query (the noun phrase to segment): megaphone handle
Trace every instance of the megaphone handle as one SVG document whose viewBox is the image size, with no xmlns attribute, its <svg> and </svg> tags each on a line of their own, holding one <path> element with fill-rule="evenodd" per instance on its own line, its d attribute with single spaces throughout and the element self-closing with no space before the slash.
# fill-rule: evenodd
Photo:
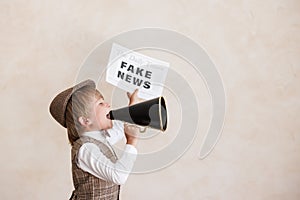
<svg viewBox="0 0 300 200">
<path fill-rule="evenodd" d="M 123 124 L 129 127 L 136 128 L 138 129 L 140 133 L 142 133 L 146 132 L 147 128 L 148 127 L 145 127 L 137 125 L 131 124 L 126 122 Z"/>
<path fill-rule="evenodd" d="M 148 127 L 143 127 L 139 126 L 139 132 L 142 133 L 146 132 L 147 128 Z"/>
</svg>

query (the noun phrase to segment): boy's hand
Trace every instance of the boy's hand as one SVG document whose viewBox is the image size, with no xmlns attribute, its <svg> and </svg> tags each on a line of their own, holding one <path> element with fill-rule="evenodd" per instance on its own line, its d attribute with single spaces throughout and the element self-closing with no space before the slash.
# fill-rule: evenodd
<svg viewBox="0 0 300 200">
<path fill-rule="evenodd" d="M 138 139 L 137 135 L 140 131 L 139 132 L 139 127 L 136 126 L 132 124 L 129 124 L 125 123 L 124 126 L 125 135 L 127 140 L 127 144 L 130 144 L 136 147 Z M 127 91 L 127 95 L 129 99 L 129 106 L 135 104 L 139 103 L 145 100 L 138 97 L 138 89 L 134 89 L 136 90 L 131 94 L 128 92 Z"/>
<path fill-rule="evenodd" d="M 128 144 L 132 145 L 136 147 L 137 143 L 138 140 L 137 135 L 139 132 L 139 128 L 137 126 L 130 124 L 125 123 L 124 126 L 124 130 L 127 142 L 127 144 Z"/>
<path fill-rule="evenodd" d="M 129 105 L 131 105 L 142 102 L 143 100 L 144 102 L 144 99 L 139 98 L 137 94 L 138 94 L 138 89 L 134 89 L 136 90 L 131 94 L 128 92 L 127 91 L 127 95 L 129 99 Z"/>
</svg>

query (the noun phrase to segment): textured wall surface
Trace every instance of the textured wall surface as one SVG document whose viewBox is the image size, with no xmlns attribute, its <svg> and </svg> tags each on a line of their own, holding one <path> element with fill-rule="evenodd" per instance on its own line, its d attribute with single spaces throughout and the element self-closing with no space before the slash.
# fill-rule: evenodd
<svg viewBox="0 0 300 200">
<path fill-rule="evenodd" d="M 121 193 L 122 199 L 170 199 L 175 200 L 188 199 L 221 200 L 260 199 L 265 200 L 300 199 L 300 88 L 300 2 L 296 0 L 271 0 L 235 1 L 231 0 L 185 1 L 159 0 L 145 1 L 92 1 L 74 0 L 60 1 L 56 0 L 48 1 L 31 0 L 25 1 L 0 0 L 0 7 L 0 91 L 1 95 L 0 104 L 0 155 L 1 159 L 0 192 L 1 199 L 47 200 L 68 199 L 72 189 L 70 166 L 70 150 L 65 132 L 51 117 L 48 111 L 50 100 L 61 90 L 73 84 L 81 64 L 92 49 L 98 44 L 121 32 L 144 27 L 159 27 L 173 30 L 188 36 L 205 48 L 217 67 L 224 82 L 227 98 L 227 108 L 225 124 L 221 138 L 211 155 L 202 161 L 198 159 L 201 143 L 209 122 L 209 97 L 202 82 L 193 78 L 193 74 L 177 66 L 177 70 L 184 72 L 194 86 L 199 82 L 200 87 L 195 87 L 198 96 L 203 99 L 203 108 L 199 108 L 202 118 L 199 127 L 199 135 L 185 154 L 175 164 L 154 173 L 131 175 Z M 140 152 L 150 151 L 163 145 L 164 137 L 159 135 L 152 140 L 142 141 L 139 145 Z M 169 127 L 176 126 L 176 117 L 172 116 Z M 108 89 L 103 88 L 103 94 L 109 94 Z M 172 139 L 172 133 L 168 132 L 168 139 Z"/>
</svg>

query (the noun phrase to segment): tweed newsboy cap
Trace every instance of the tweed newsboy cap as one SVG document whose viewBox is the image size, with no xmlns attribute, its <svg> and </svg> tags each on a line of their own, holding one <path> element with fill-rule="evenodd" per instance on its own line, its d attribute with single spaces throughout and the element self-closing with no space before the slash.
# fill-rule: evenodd
<svg viewBox="0 0 300 200">
<path fill-rule="evenodd" d="M 66 126 L 65 113 L 68 101 L 69 101 L 73 93 L 82 88 L 86 86 L 90 86 L 94 88 L 96 88 L 95 82 L 89 79 L 84 81 L 83 81 L 70 88 L 67 89 L 58 94 L 52 101 L 49 109 L 52 116 L 56 121 L 64 127 L 67 128 Z"/>
</svg>

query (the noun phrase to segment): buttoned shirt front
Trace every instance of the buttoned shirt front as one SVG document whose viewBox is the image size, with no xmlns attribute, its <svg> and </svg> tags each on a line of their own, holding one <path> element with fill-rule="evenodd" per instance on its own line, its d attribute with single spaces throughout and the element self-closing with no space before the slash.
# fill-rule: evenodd
<svg viewBox="0 0 300 200">
<path fill-rule="evenodd" d="M 78 152 L 77 159 L 77 166 L 83 170 L 101 179 L 112 182 L 116 184 L 121 185 L 125 183 L 128 177 L 132 170 L 137 154 L 136 148 L 132 145 L 126 144 L 123 152 L 120 158 L 115 162 L 117 163 L 112 163 L 100 150 L 95 144 L 91 143 L 84 143 L 80 148 Z M 113 150 L 112 144 L 113 145 L 125 137 L 124 130 L 124 126 L 123 122 L 119 121 L 113 121 L 113 126 L 111 129 L 105 130 L 87 132 L 83 133 L 81 137 L 90 137 L 103 143 Z"/>
</svg>

